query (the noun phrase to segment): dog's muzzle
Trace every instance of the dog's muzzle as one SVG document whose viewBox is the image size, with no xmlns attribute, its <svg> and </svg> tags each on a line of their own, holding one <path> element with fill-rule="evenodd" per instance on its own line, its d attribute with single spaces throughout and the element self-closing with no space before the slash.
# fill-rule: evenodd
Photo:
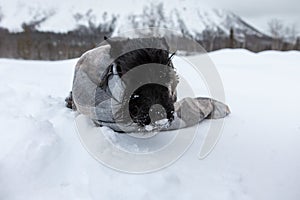
<svg viewBox="0 0 300 200">
<path fill-rule="evenodd" d="M 126 113 L 127 110 L 129 114 L 123 115 L 119 115 L 115 117 L 118 118 L 118 121 L 123 121 L 126 123 L 130 121 L 136 123 L 141 126 L 145 126 L 150 124 L 154 126 L 161 126 L 164 121 L 164 124 L 170 123 L 174 118 L 173 114 L 174 112 L 174 103 L 176 100 L 176 92 L 172 92 L 169 87 L 153 83 L 143 85 L 139 87 L 131 94 L 126 94 L 126 85 L 118 74 L 117 70 L 115 65 L 112 65 L 112 71 L 113 73 L 108 82 L 109 90 L 115 102 L 115 103 L 119 104 L 118 109 L 116 113 Z"/>
</svg>

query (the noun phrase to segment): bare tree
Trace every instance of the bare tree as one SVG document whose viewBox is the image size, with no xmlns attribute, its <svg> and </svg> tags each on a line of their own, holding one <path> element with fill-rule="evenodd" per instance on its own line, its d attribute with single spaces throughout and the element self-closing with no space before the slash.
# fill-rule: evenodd
<svg viewBox="0 0 300 200">
<path fill-rule="evenodd" d="M 298 32 L 297 28 L 295 24 L 291 25 L 290 27 L 286 27 L 285 30 L 285 37 L 284 37 L 287 41 L 288 42 L 292 43 L 290 44 L 295 44 L 296 42 Z"/>
<path fill-rule="evenodd" d="M 212 29 L 208 28 L 206 29 L 202 32 L 202 36 L 204 41 L 207 41 L 207 47 L 206 47 L 208 51 L 213 51 L 214 49 L 215 38 L 217 37 L 217 32 Z"/>
<path fill-rule="evenodd" d="M 269 32 L 270 32 L 273 38 L 272 50 L 273 49 L 280 50 L 285 49 L 285 50 L 289 49 L 293 49 L 296 43 L 298 31 L 296 25 L 294 24 L 290 26 L 284 26 L 281 20 L 276 19 L 272 19 L 268 24 L 269 28 Z"/>
<path fill-rule="evenodd" d="M 296 42 L 294 46 L 295 51 L 296 50 L 300 50 L 300 37 L 298 36 L 296 40 Z"/>
<path fill-rule="evenodd" d="M 272 49 L 280 50 L 282 45 L 282 41 L 284 32 L 284 27 L 282 21 L 281 21 L 277 19 L 272 19 L 272 20 L 268 22 L 269 32 L 270 32 L 273 39 Z"/>
<path fill-rule="evenodd" d="M 229 39 L 229 48 L 234 48 L 235 46 L 235 41 L 234 30 L 231 26 L 230 30 Z"/>
</svg>

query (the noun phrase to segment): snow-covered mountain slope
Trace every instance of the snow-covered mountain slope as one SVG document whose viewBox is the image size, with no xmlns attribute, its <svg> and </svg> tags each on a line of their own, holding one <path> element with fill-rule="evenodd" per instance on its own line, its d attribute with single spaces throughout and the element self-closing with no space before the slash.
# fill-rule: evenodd
<svg viewBox="0 0 300 200">
<path fill-rule="evenodd" d="M 62 1 L 58 0 L 46 1 L 34 0 L 26 1 L 12 0 L 10 1 L 0 0 L 0 27 L 7 28 L 12 31 L 22 31 L 22 24 L 25 23 L 34 25 L 37 30 L 43 31 L 66 32 L 82 26 L 93 28 L 98 27 L 101 23 L 101 30 L 113 30 L 115 36 L 120 31 L 126 31 L 134 28 L 157 27 L 172 29 L 191 36 L 195 38 L 199 38 L 204 30 L 220 34 L 228 35 L 232 27 L 235 31 L 237 36 L 242 38 L 246 34 L 263 36 L 263 34 L 236 15 L 228 11 L 208 8 L 201 4 L 196 0 L 183 1 L 181 0 L 172 0 L 160 1 L 156 0 L 148 1 L 140 1 L 136 0 L 124 1 L 104 1 L 86 0 Z"/>
<path fill-rule="evenodd" d="M 154 173 L 139 175 L 121 173 L 101 165 L 88 154 L 81 144 L 75 130 L 74 113 L 64 106 L 64 99 L 71 87 L 73 71 L 76 60 L 53 62 L 0 59 L 0 121 L 1 125 L 0 142 L 0 199 L 10 200 L 37 199 L 82 199 L 86 200 L 97 199 L 121 200 L 150 199 L 172 199 L 247 200 L 283 199 L 298 200 L 300 195 L 300 159 L 299 155 L 300 145 L 300 124 L 299 119 L 300 85 L 299 74 L 300 52 L 279 52 L 271 51 L 255 54 L 245 50 L 235 50 L 221 50 L 209 54 L 215 63 L 223 81 L 228 104 L 233 112 L 226 119 L 222 137 L 212 153 L 205 160 L 199 160 L 197 156 L 202 140 L 203 133 L 209 126 L 208 120 L 202 123 L 192 146 L 179 160 L 169 167 Z M 175 56 L 175 67 L 187 69 Z"/>
</svg>

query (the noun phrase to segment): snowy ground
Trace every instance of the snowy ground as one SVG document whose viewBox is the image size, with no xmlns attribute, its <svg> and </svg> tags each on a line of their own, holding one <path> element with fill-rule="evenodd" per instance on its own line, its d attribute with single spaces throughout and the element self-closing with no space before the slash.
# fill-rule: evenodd
<svg viewBox="0 0 300 200">
<path fill-rule="evenodd" d="M 64 107 L 64 99 L 71 87 L 74 66 L 77 60 L 54 62 L 28 61 L 0 59 L 0 118 L 1 124 L 0 147 L 0 200 L 13 199 L 114 199 L 181 199 L 234 200 L 253 199 L 257 200 L 278 199 L 296 200 L 300 198 L 300 122 L 299 118 L 300 104 L 300 52 L 278 52 L 270 51 L 256 54 L 243 50 L 220 50 L 210 54 L 220 73 L 225 89 L 227 101 L 232 111 L 231 115 L 227 118 L 222 137 L 213 152 L 204 160 L 197 159 L 201 137 L 197 137 L 194 143 L 184 156 L 171 166 L 155 173 L 139 175 L 126 174 L 117 172 L 102 165 L 92 158 L 80 143 L 74 127 L 74 113 Z M 200 125 L 205 129 L 207 121 Z"/>
</svg>

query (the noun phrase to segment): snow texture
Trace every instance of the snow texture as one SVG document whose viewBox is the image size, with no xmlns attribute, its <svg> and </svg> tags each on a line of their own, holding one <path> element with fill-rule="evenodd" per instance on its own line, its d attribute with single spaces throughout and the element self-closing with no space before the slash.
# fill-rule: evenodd
<svg viewBox="0 0 300 200">
<path fill-rule="evenodd" d="M 137 28 L 144 28 L 153 27 L 166 28 L 181 32 L 194 38 L 199 38 L 201 33 L 205 30 L 228 35 L 230 28 L 234 28 L 237 37 L 243 37 L 245 34 L 262 36 L 263 34 L 245 22 L 238 16 L 228 11 L 219 9 L 213 9 L 206 6 L 195 0 L 186 1 L 178 0 L 169 0 L 161 1 L 157 0 L 147 1 L 132 0 L 128 1 L 119 1 L 115 0 L 109 1 L 82 0 L 68 1 L 53 0 L 49 1 L 33 0 L 27 1 L 9 0 L 11 1 L 0 0 L 0 27 L 8 28 L 11 31 L 22 31 L 22 23 L 32 24 L 37 23 L 36 29 L 42 31 L 67 32 L 75 29 L 81 26 L 90 27 L 97 27 L 100 23 L 107 32 L 111 26 L 114 30 L 113 35 L 117 35 L 120 32 Z"/>
<path fill-rule="evenodd" d="M 298 200 L 300 196 L 300 159 L 299 155 L 300 145 L 300 123 L 299 119 L 300 85 L 299 73 L 300 53 L 295 51 L 285 52 L 269 51 L 255 54 L 245 50 L 224 50 L 209 53 L 215 63 L 223 80 L 228 103 L 233 113 L 227 118 L 222 137 L 212 153 L 204 160 L 196 159 L 204 133 L 208 128 L 208 120 L 202 123 L 194 143 L 182 158 L 169 167 L 154 173 L 139 175 L 120 173 L 102 165 L 92 158 L 81 144 L 74 127 L 74 112 L 64 107 L 64 99 L 71 87 L 74 66 L 77 59 L 53 62 L 0 59 L 0 119 L 1 123 L 0 146 L 0 199 L 6 200 L 27 199 L 33 200 L 44 199 L 109 199 L 113 200 L 158 199 L 168 199 L 251 200 L 281 199 Z M 117 144 L 121 137 L 117 134 L 112 135 L 108 128 L 102 128 Z M 176 67 L 183 69 L 187 68 L 177 57 L 174 61 Z M 127 144 L 133 148 L 136 144 Z"/>
</svg>

